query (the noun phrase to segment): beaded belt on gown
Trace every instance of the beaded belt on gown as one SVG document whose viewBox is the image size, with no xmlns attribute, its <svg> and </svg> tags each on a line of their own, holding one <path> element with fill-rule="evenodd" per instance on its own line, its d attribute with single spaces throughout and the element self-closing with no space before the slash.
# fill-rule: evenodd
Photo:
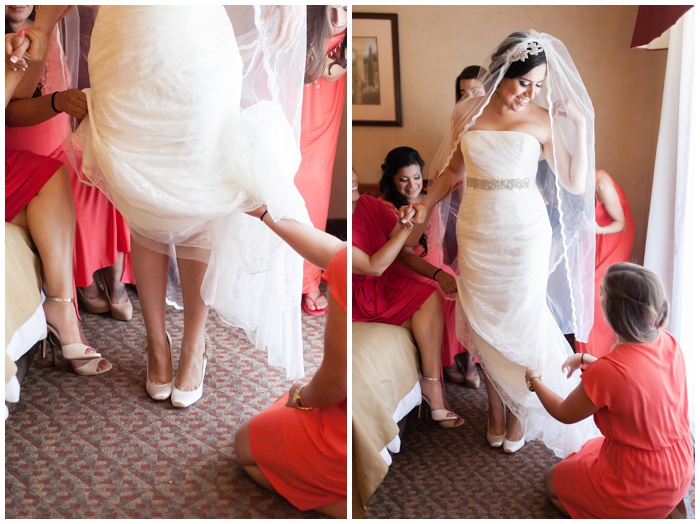
<svg viewBox="0 0 700 524">
<path fill-rule="evenodd" d="M 484 179 L 475 177 L 467 176 L 467 187 L 471 187 L 476 189 L 489 190 L 502 190 L 506 189 L 510 190 L 517 189 L 528 189 L 530 180 L 526 178 L 496 179 Z"/>
</svg>

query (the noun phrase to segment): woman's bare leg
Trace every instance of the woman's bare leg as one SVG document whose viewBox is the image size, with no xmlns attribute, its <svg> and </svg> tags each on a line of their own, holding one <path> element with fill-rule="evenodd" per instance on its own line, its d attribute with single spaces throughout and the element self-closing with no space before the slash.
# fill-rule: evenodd
<svg viewBox="0 0 700 524">
<path fill-rule="evenodd" d="M 485 382 L 489 407 L 488 412 L 489 421 L 488 424 L 488 432 L 494 436 L 502 435 L 506 432 L 505 417 L 505 412 L 503 402 L 499 394 L 486 374 L 485 375 Z"/>
<path fill-rule="evenodd" d="M 420 353 L 422 373 L 424 377 L 435 378 L 440 378 L 441 364 L 441 347 L 443 328 L 443 319 L 440 299 L 436 290 L 428 298 L 412 316 L 405 326 L 410 328 L 414 336 Z M 442 387 L 439 380 L 421 380 L 421 391 L 427 398 L 432 410 L 445 409 Z"/>
<path fill-rule="evenodd" d="M 246 421 L 237 431 L 235 437 L 235 446 L 237 458 L 244 470 L 255 482 L 271 492 L 277 493 L 276 489 L 266 478 L 258 466 L 252 454 L 250 445 L 249 434 L 250 421 Z"/>
<path fill-rule="evenodd" d="M 205 304 L 201 296 L 201 288 L 208 264 L 199 261 L 178 257 L 178 265 L 182 290 L 184 314 L 184 330 L 179 363 L 175 386 L 182 391 L 192 391 L 198 388 L 203 378 L 202 373 L 205 348 L 205 330 L 209 309 Z"/>
<path fill-rule="evenodd" d="M 252 454 L 250 446 L 249 433 L 250 421 L 246 421 L 237 431 L 235 437 L 235 446 L 237 458 L 243 469 L 257 484 L 274 493 L 278 493 L 274 487 L 265 476 L 257 464 Z M 347 518 L 347 502 L 320 507 L 314 510 L 333 518 Z"/>
<path fill-rule="evenodd" d="M 128 297 L 125 285 L 121 283 L 121 279 L 123 271 L 123 266 L 124 254 L 119 252 L 117 262 L 111 266 L 105 267 L 100 270 L 106 286 L 105 293 L 108 294 L 110 301 L 114 304 L 126 303 L 128 301 Z"/>
<path fill-rule="evenodd" d="M 549 468 L 545 474 L 545 485 L 546 491 L 553 505 L 564 515 L 568 517 L 569 515 L 568 513 L 560 501 L 554 489 L 554 467 Z"/>
<path fill-rule="evenodd" d="M 75 231 L 75 213 L 68 172 L 63 165 L 42 188 L 26 207 L 12 222 L 27 230 L 37 248 L 42 265 L 47 295 L 60 298 L 70 298 L 74 297 L 73 274 L 73 250 Z M 52 301 L 45 301 L 43 306 L 47 321 L 57 330 L 62 344 L 82 343 L 81 332 L 74 305 Z M 109 363 L 104 358 L 97 364 L 100 371 L 108 367 Z M 86 364 L 84 362 L 71 362 L 72 367 L 76 368 Z M 95 352 L 89 348 L 88 353 Z"/>
<path fill-rule="evenodd" d="M 165 326 L 166 296 L 169 256 L 152 250 L 139 243 L 136 238 L 132 236 L 132 258 L 139 299 L 146 329 L 148 348 L 148 361 L 149 381 L 158 384 L 168 384 L 172 379 L 172 369 L 170 352 L 167 340 Z"/>
<path fill-rule="evenodd" d="M 315 511 L 327 516 L 338 519 L 343 519 L 347 518 L 347 502 L 340 503 L 316 508 Z"/>
</svg>

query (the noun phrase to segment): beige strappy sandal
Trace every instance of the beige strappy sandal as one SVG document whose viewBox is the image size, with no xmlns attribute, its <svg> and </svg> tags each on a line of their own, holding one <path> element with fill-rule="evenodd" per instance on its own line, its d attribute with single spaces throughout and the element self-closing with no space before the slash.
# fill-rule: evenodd
<svg viewBox="0 0 700 524">
<path fill-rule="evenodd" d="M 62 352 L 63 356 L 66 360 L 92 360 L 101 358 L 101 354 L 96 352 L 92 353 L 87 353 L 87 349 L 95 349 L 82 343 L 77 343 L 62 345 L 58 332 L 52 325 L 47 322 L 48 335 L 43 344 L 43 352 L 44 358 L 46 353 L 46 346 L 47 342 L 51 348 L 54 364 L 56 360 L 55 348 L 60 348 Z M 47 296 L 45 300 L 58 302 L 66 304 L 73 304 L 73 299 Z"/>
</svg>

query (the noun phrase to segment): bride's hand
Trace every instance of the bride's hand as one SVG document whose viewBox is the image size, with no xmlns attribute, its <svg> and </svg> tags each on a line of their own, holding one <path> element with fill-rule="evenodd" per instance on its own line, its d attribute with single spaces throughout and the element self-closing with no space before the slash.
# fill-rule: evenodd
<svg viewBox="0 0 700 524">
<path fill-rule="evenodd" d="M 584 115 L 575 103 L 570 100 L 557 100 L 552 107 L 552 113 L 554 117 L 561 117 L 569 119 L 577 126 L 585 125 L 585 117 Z"/>
<path fill-rule="evenodd" d="M 280 18 L 277 29 L 277 33 L 274 37 L 271 45 L 281 51 L 285 52 L 289 50 L 300 35 L 306 14 L 306 8 L 302 5 L 275 5 L 269 7 L 263 18 L 263 22 L 267 23 L 279 10 Z"/>
<path fill-rule="evenodd" d="M 413 208 L 415 212 L 415 216 L 414 217 L 413 222 L 417 224 L 423 224 L 427 218 L 428 214 L 428 210 L 423 204 L 419 203 L 413 204 Z"/>
</svg>

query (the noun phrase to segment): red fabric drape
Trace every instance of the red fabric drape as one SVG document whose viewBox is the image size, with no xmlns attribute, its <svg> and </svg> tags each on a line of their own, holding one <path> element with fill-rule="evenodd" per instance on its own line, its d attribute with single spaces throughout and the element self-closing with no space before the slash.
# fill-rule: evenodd
<svg viewBox="0 0 700 524">
<path fill-rule="evenodd" d="M 631 49 L 642 48 L 660 36 L 671 27 L 689 10 L 693 7 L 692 5 L 674 6 L 650 6 L 644 5 L 638 7 L 638 13 L 631 45 Z"/>
</svg>

